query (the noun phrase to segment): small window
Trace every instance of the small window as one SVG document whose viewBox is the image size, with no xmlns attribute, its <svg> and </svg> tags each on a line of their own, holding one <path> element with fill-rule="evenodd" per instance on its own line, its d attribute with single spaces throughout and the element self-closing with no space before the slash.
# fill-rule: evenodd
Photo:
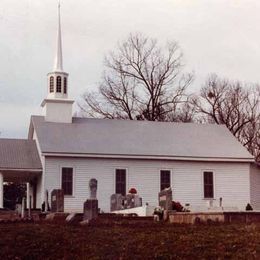
<svg viewBox="0 0 260 260">
<path fill-rule="evenodd" d="M 62 188 L 64 192 L 64 195 L 72 195 L 73 193 L 73 168 L 62 168 Z"/>
<path fill-rule="evenodd" d="M 171 187 L 171 171 L 169 170 L 161 170 L 160 172 L 160 176 L 161 190 L 163 190 L 167 188 Z"/>
<path fill-rule="evenodd" d="M 115 193 L 117 194 L 126 195 L 126 169 L 116 169 L 116 189 Z"/>
<path fill-rule="evenodd" d="M 206 171 L 203 173 L 204 177 L 203 175 L 204 181 L 204 198 L 214 198 L 214 190 L 213 177 L 213 173 L 214 172 Z"/>
<path fill-rule="evenodd" d="M 68 78 L 64 77 L 64 94 L 67 94 L 67 79 Z"/>
<path fill-rule="evenodd" d="M 54 78 L 52 75 L 50 78 L 50 93 L 54 92 Z"/>
<path fill-rule="evenodd" d="M 56 81 L 56 91 L 57 93 L 61 93 L 61 76 L 57 76 Z"/>
</svg>

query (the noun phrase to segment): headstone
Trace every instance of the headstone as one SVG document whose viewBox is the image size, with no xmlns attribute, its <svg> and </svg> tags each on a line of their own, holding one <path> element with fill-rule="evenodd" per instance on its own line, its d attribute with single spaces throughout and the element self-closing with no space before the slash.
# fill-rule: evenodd
<svg viewBox="0 0 260 260">
<path fill-rule="evenodd" d="M 81 226 L 85 226 L 89 224 L 89 220 L 84 220 L 79 223 Z"/>
<path fill-rule="evenodd" d="M 54 189 L 51 193 L 51 212 L 64 212 L 64 193 L 62 189 Z"/>
<path fill-rule="evenodd" d="M 142 206 L 142 201 L 138 194 L 127 194 L 126 197 L 126 207 L 127 209 L 132 208 L 138 207 Z"/>
<path fill-rule="evenodd" d="M 133 208 L 142 206 L 142 198 L 137 194 L 132 194 L 130 193 L 125 196 L 123 196 L 120 194 L 112 194 L 110 198 L 110 203 L 111 201 L 110 208 L 111 212 L 118 210 Z"/>
<path fill-rule="evenodd" d="M 46 188 L 44 196 L 44 202 L 42 204 L 42 212 L 46 212 L 50 211 L 50 209 L 48 197 L 48 191 Z"/>
<path fill-rule="evenodd" d="M 127 209 L 135 207 L 134 206 L 134 195 L 132 194 L 127 194 L 126 197 L 126 207 Z"/>
<path fill-rule="evenodd" d="M 165 210 L 171 210 L 172 208 L 172 192 L 171 188 L 166 188 L 168 189 L 165 189 L 160 192 L 159 192 L 158 196 L 159 202 L 159 206 Z"/>
<path fill-rule="evenodd" d="M 24 196 L 22 199 L 22 205 L 21 214 L 21 218 L 25 218 L 25 210 L 26 200 Z"/>
<path fill-rule="evenodd" d="M 153 215 L 154 219 L 154 222 L 159 222 L 160 220 L 160 219 L 159 215 Z"/>
<path fill-rule="evenodd" d="M 142 205 L 142 198 L 138 196 L 140 195 L 136 194 L 135 193 L 134 201 L 135 205 L 134 203 L 135 207 L 141 207 Z"/>
<path fill-rule="evenodd" d="M 22 209 L 22 204 L 16 204 L 15 210 L 18 215 L 21 215 Z"/>
<path fill-rule="evenodd" d="M 123 206 L 123 202 L 124 198 L 121 194 L 112 194 L 110 198 L 110 208 L 111 212 L 113 211 L 120 210 L 124 208 Z"/>
<path fill-rule="evenodd" d="M 50 213 L 46 215 L 45 220 L 48 221 L 53 221 L 55 216 L 55 214 L 54 213 Z"/>
<path fill-rule="evenodd" d="M 49 222 L 61 223 L 65 223 L 65 221 L 67 217 L 70 214 L 66 213 L 60 212 L 57 212 L 53 213 L 49 213 L 45 216 L 45 220 Z"/>
<path fill-rule="evenodd" d="M 98 200 L 94 199 L 87 199 L 89 200 L 85 201 L 84 206 L 84 213 L 83 220 L 89 220 L 97 218 L 98 214 Z"/>
<path fill-rule="evenodd" d="M 90 199 L 86 200 L 83 207 L 84 216 L 83 214 L 83 220 L 89 220 L 97 218 L 98 214 L 98 202 L 96 194 L 97 194 L 97 180 L 95 179 L 90 179 L 89 185 L 90 191 Z"/>
<path fill-rule="evenodd" d="M 128 203 L 126 196 L 124 196 L 123 199 L 122 205 L 123 209 L 127 209 L 128 205 L 127 201 Z"/>
<path fill-rule="evenodd" d="M 92 179 L 91 178 L 89 182 L 90 192 L 90 199 L 95 199 L 97 198 L 96 193 L 97 195 L 97 180 L 93 178 Z"/>
<path fill-rule="evenodd" d="M 66 223 L 74 225 L 77 224 L 81 222 L 83 218 L 82 213 L 73 213 L 69 214 L 66 218 Z"/>
<path fill-rule="evenodd" d="M 221 196 L 219 199 L 219 207 L 222 207 L 222 202 L 223 200 Z"/>
</svg>

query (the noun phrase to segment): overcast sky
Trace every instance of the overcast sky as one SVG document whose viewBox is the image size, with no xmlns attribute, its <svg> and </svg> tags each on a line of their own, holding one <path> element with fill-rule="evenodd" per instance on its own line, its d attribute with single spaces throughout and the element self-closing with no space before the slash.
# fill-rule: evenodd
<svg viewBox="0 0 260 260">
<path fill-rule="evenodd" d="M 75 0 L 61 0 L 64 70 L 70 74 L 69 83 L 69 89 L 70 97 L 76 99 L 87 89 L 93 89 L 97 86 L 104 68 L 103 63 L 104 54 L 115 48 L 118 41 L 125 39 L 130 32 L 141 32 L 151 37 L 158 38 L 162 44 L 169 40 L 177 40 L 184 53 L 186 71 L 194 71 L 196 79 L 190 90 L 196 92 L 209 74 L 213 72 L 221 76 L 245 82 L 260 82 L 260 0 Z M 41 114 L 40 102 L 46 97 L 47 79 L 46 74 L 52 70 L 56 40 L 57 18 L 57 0 L 0 0 L 0 137 L 26 138 L 31 114 Z"/>
</svg>

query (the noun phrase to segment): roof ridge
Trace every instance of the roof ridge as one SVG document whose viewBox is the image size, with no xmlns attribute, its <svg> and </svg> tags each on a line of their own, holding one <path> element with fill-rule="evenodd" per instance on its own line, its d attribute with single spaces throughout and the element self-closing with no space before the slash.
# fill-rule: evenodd
<svg viewBox="0 0 260 260">
<path fill-rule="evenodd" d="M 84 120 L 103 121 L 108 121 L 125 122 L 138 123 L 142 124 L 146 123 L 153 124 L 163 124 L 182 125 L 190 125 L 207 126 L 222 127 L 226 127 L 225 124 L 208 123 L 190 122 L 180 122 L 162 121 L 158 121 L 140 120 L 136 120 L 124 119 L 116 118 L 112 119 L 106 118 L 99 118 L 83 117 L 79 117 L 76 116 L 72 117 L 72 124 L 77 122 L 74 121 L 73 123 L 73 120 L 79 120 L 86 121 Z M 38 115 L 33 115 L 30 117 L 35 118 L 39 118 L 44 119 L 44 116 Z M 45 123 L 61 124 L 63 124 L 59 122 L 47 122 Z"/>
</svg>

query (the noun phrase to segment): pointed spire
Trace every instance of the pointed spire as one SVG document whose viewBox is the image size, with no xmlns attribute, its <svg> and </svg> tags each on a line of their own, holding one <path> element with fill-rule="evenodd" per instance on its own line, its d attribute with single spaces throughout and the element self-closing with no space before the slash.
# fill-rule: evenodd
<svg viewBox="0 0 260 260">
<path fill-rule="evenodd" d="M 63 71 L 63 63 L 62 50 L 62 46 L 61 29 L 60 12 L 60 0 L 58 2 L 58 24 L 57 41 L 57 48 L 54 63 L 54 71 Z"/>
</svg>

